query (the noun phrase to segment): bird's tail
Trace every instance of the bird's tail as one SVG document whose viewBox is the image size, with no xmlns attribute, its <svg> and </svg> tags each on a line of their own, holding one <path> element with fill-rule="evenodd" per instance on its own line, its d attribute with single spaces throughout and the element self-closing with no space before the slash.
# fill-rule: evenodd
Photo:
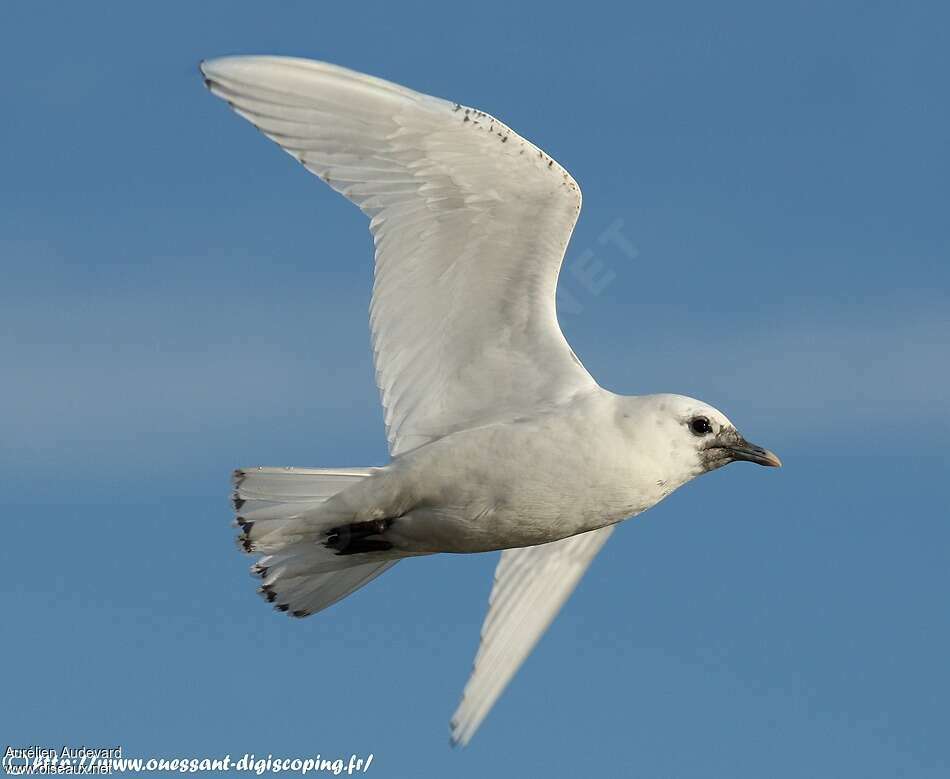
<svg viewBox="0 0 950 779">
<path fill-rule="evenodd" d="M 262 580 L 258 592 L 278 609 L 297 617 L 304 617 L 326 608 L 367 583 L 396 563 L 396 559 L 385 559 L 383 553 L 345 554 L 325 542 L 333 531 L 334 517 L 322 515 L 319 509 L 326 500 L 373 472 L 371 468 L 322 469 L 256 467 L 236 470 L 233 477 L 233 504 L 237 515 L 235 524 L 242 529 L 237 540 L 244 552 L 263 555 L 251 568 L 252 573 Z"/>
</svg>

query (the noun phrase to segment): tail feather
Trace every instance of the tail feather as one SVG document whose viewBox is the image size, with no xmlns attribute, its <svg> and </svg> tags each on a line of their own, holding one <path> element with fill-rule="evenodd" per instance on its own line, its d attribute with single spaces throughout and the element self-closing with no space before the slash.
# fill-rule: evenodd
<svg viewBox="0 0 950 779">
<path fill-rule="evenodd" d="M 315 469 L 310 468 L 258 468 L 239 469 L 234 472 L 234 496 L 243 500 L 288 502 L 301 501 L 325 500 L 349 486 L 355 480 L 369 475 L 374 469 L 366 468 Z"/>
<path fill-rule="evenodd" d="M 237 514 L 236 525 L 242 528 L 237 541 L 244 551 L 263 555 L 251 568 L 251 573 L 263 580 L 258 592 L 278 609 L 298 617 L 306 616 L 326 608 L 378 576 L 394 564 L 396 559 L 381 559 L 379 554 L 340 555 L 323 543 L 335 519 L 320 516 L 319 508 L 327 499 L 372 473 L 372 468 L 334 469 L 275 468 L 249 468 L 234 471 L 232 501 Z"/>
<path fill-rule="evenodd" d="M 340 570 L 289 580 L 287 589 L 279 590 L 283 582 L 273 585 L 262 585 L 260 592 L 265 598 L 274 603 L 278 610 L 285 611 L 296 617 L 305 617 L 329 607 L 378 576 L 395 564 L 396 560 L 377 563 L 367 563 Z"/>
<path fill-rule="evenodd" d="M 237 541 L 245 552 L 273 553 L 291 544 L 313 538 L 325 529 L 312 519 L 312 515 L 326 500 L 372 472 L 370 468 L 335 469 L 279 468 L 259 468 L 239 469 L 234 472 L 232 501 L 237 514 L 236 523 L 242 529 Z"/>
</svg>

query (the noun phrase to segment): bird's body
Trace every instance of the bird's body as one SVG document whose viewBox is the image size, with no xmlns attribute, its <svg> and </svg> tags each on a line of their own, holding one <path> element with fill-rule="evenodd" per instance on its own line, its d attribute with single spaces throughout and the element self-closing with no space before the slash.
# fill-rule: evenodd
<svg viewBox="0 0 950 779">
<path fill-rule="evenodd" d="M 327 501 L 323 510 L 358 521 L 393 519 L 386 531 L 375 536 L 392 544 L 394 553 L 409 555 L 445 552 L 479 552 L 541 544 L 607 526 L 648 509 L 677 487 L 649 456 L 651 431 L 645 421 L 650 399 L 618 396 L 600 389 L 532 416 L 455 432 L 403 455 Z"/>
<path fill-rule="evenodd" d="M 722 413 L 700 401 L 678 395 L 619 396 L 599 387 L 567 344 L 557 323 L 554 294 L 560 265 L 581 205 L 580 190 L 573 178 L 544 152 L 483 112 L 325 63 L 279 57 L 232 57 L 201 64 L 209 88 L 305 166 L 367 213 L 377 250 L 371 321 L 374 353 L 392 461 L 376 468 L 245 468 L 235 472 L 234 499 L 243 550 L 261 555 L 251 570 L 262 579 L 260 592 L 280 610 L 305 617 L 338 601 L 403 558 L 442 552 L 462 553 L 503 550 L 473 672 L 452 725 L 453 741 L 466 743 L 570 593 L 616 523 L 647 510 L 693 477 L 737 459 L 778 466 L 776 456 L 745 441 Z"/>
</svg>

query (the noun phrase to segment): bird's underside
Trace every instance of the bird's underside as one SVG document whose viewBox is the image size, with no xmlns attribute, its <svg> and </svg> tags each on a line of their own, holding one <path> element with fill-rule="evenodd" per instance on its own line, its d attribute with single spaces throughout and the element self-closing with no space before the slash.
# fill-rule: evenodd
<svg viewBox="0 0 950 779">
<path fill-rule="evenodd" d="M 332 188 L 359 206 L 368 215 L 375 245 L 375 280 L 371 310 L 372 341 L 390 449 L 394 461 L 459 431 L 507 423 L 600 390 L 570 349 L 556 321 L 555 294 L 558 271 L 581 204 L 580 190 L 570 175 L 547 154 L 486 113 L 328 64 L 278 57 L 234 57 L 203 62 L 201 69 L 210 90 Z M 302 617 L 323 609 L 375 578 L 403 556 L 393 538 L 401 515 L 349 516 L 326 509 L 340 495 L 373 476 L 375 469 L 301 469 L 257 468 L 236 471 L 234 498 L 243 549 L 261 556 L 252 569 L 261 579 L 261 593 L 279 609 Z M 453 741 L 467 743 L 501 692 L 550 623 L 611 531 L 610 525 L 551 543 L 505 550 L 498 566 L 474 668 L 452 722 Z"/>
</svg>

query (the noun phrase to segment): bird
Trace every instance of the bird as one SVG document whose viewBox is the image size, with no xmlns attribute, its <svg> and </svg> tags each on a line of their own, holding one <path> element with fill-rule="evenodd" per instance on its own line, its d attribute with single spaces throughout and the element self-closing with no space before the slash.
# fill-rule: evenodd
<svg viewBox="0 0 950 779">
<path fill-rule="evenodd" d="M 737 460 L 780 467 L 777 455 L 747 441 L 722 412 L 701 401 L 677 394 L 619 395 L 600 387 L 578 358 L 559 329 L 555 297 L 559 271 L 581 207 L 581 190 L 572 176 L 550 156 L 488 113 L 332 64 L 293 57 L 241 55 L 205 60 L 199 66 L 208 90 L 366 214 L 374 241 L 375 261 L 370 320 L 374 360 L 390 454 L 387 465 L 357 468 L 250 467 L 234 470 L 232 498 L 240 548 L 257 558 L 251 568 L 263 598 L 293 617 L 306 617 L 329 607 L 406 558 L 431 554 L 501 552 L 472 670 L 450 724 L 450 742 L 465 746 L 574 589 L 617 523 L 648 510 L 691 479 Z"/>
</svg>

